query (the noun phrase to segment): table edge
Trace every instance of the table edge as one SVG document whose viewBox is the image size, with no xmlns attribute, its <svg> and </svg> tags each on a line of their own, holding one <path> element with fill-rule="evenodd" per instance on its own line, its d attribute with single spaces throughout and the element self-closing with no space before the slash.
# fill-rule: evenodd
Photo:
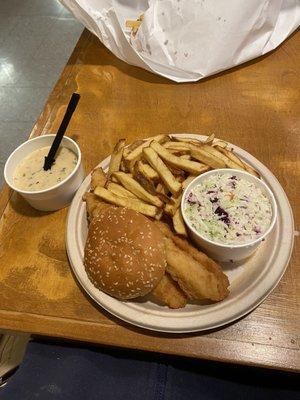
<svg viewBox="0 0 300 400">
<path fill-rule="evenodd" d="M 10 311 L 4 311 L 0 310 L 0 321 L 1 329 L 11 331 L 65 339 L 86 342 L 91 344 L 139 350 L 193 358 L 211 360 L 221 362 L 227 362 L 235 364 L 294 372 L 300 372 L 299 354 L 299 350 L 295 349 L 279 347 L 274 348 L 280 352 L 276 362 L 272 361 L 268 362 L 263 358 L 259 363 L 256 356 L 254 361 L 244 355 L 242 360 L 239 356 L 246 346 L 259 349 L 258 353 L 263 354 L 265 349 L 271 347 L 265 344 L 233 341 L 206 336 L 202 336 L 202 340 L 215 344 L 213 346 L 207 346 L 203 343 L 200 351 L 192 346 L 181 348 L 182 339 L 182 335 L 160 334 L 160 339 L 167 340 L 171 340 L 172 345 L 164 346 L 163 352 L 147 339 L 142 346 L 134 340 L 135 335 L 144 335 L 153 342 L 153 335 L 141 328 L 135 328 L 129 327 L 124 323 L 123 325 L 115 324 L 114 322 L 106 324 L 96 323 L 89 321 L 79 321 L 74 319 L 46 316 Z M 224 355 L 219 355 L 220 346 L 228 348 L 228 353 L 224 360 Z M 234 351 L 230 350 L 230 343 L 234 344 Z M 178 345 L 174 346 L 173 341 L 178 339 Z M 285 357 L 281 357 L 283 349 L 285 353 Z M 239 345 L 240 351 L 236 351 Z M 103 329 L 99 330 L 100 324 Z M 189 335 L 185 334 L 187 340 Z M 209 347 L 210 351 L 205 351 Z M 87 326 L 90 326 L 87 332 Z M 126 335 L 123 334 L 126 329 Z"/>
</svg>

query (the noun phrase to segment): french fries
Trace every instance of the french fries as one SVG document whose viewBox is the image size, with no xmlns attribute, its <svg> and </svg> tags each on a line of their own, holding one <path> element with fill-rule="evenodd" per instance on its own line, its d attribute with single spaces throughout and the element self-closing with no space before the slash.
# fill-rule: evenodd
<svg viewBox="0 0 300 400">
<path fill-rule="evenodd" d="M 146 191 L 138 182 L 136 182 L 132 176 L 123 172 L 116 172 L 112 174 L 125 188 L 134 194 L 139 198 L 144 201 L 153 205 L 160 208 L 163 206 L 163 202 L 160 200 L 158 196 L 155 196 Z"/>
<path fill-rule="evenodd" d="M 147 204 L 138 199 L 128 198 L 118 196 L 106 189 L 102 187 L 96 187 L 93 193 L 103 200 L 111 204 L 132 209 L 144 215 L 155 218 L 159 218 L 161 211 L 156 207 L 152 205 Z"/>
<path fill-rule="evenodd" d="M 133 142 L 124 148 L 123 155 L 123 161 L 133 150 L 139 146 L 144 143 L 144 140 L 140 139 Z"/>
<path fill-rule="evenodd" d="M 187 186 L 200 174 L 211 169 L 226 168 L 232 168 L 247 171 L 252 174 L 259 177 L 258 173 L 253 168 L 238 157 L 228 146 L 226 142 L 214 139 L 214 135 L 210 135 L 206 140 L 200 140 L 169 136 L 162 134 L 151 139 L 145 140 L 138 140 L 125 147 L 125 139 L 119 140 L 114 149 L 107 174 L 99 167 L 92 172 L 91 183 L 91 191 L 95 193 L 89 197 L 85 196 L 89 210 L 99 203 L 103 204 L 107 203 L 130 208 L 158 220 L 164 216 L 173 222 L 174 231 L 179 235 L 186 237 L 187 233 L 180 208 L 183 193 Z"/>
<path fill-rule="evenodd" d="M 155 184 L 152 180 L 145 176 L 142 171 L 140 171 L 137 165 L 139 163 L 136 163 L 134 167 L 133 174 L 133 178 L 147 191 L 151 194 L 154 195 L 156 195 L 156 191 Z"/>
<path fill-rule="evenodd" d="M 260 178 L 260 174 L 250 166 L 248 164 L 244 163 L 243 162 L 244 168 L 248 173 L 249 173 L 257 177 L 258 178 Z"/>
<path fill-rule="evenodd" d="M 151 141 L 150 139 L 144 141 L 130 152 L 126 156 L 124 159 L 124 163 L 127 170 L 131 173 L 133 173 L 135 164 L 138 160 L 140 160 L 142 155 L 143 149 L 149 145 Z M 158 142 L 162 142 L 162 143 L 166 140 L 167 136 L 168 135 L 161 134 L 161 135 L 154 136 Z"/>
<path fill-rule="evenodd" d="M 141 22 L 142 21 L 134 20 L 126 20 L 125 25 L 126 27 L 133 28 L 138 28 L 140 26 Z"/>
<path fill-rule="evenodd" d="M 200 174 L 208 170 L 209 168 L 207 165 L 193 161 L 186 160 L 176 156 L 171 153 L 157 142 L 156 141 L 152 141 L 150 145 L 150 147 L 168 164 L 172 166 L 170 167 L 178 168 L 193 174 Z"/>
<path fill-rule="evenodd" d="M 226 168 L 226 166 L 225 162 L 221 159 L 212 154 L 211 154 L 204 149 L 200 147 L 199 148 L 191 150 L 191 153 L 192 157 L 206 164 L 210 167 L 214 169 L 222 168 Z"/>
<path fill-rule="evenodd" d="M 158 183 L 158 184 L 156 187 L 156 192 L 159 197 L 164 203 L 164 204 L 168 204 L 168 203 L 172 202 L 172 197 L 169 197 L 169 193 L 170 193 L 167 187 L 162 183 Z"/>
<path fill-rule="evenodd" d="M 182 211 L 178 208 L 174 216 L 173 217 L 173 224 L 175 232 L 183 236 L 187 236 L 187 232 L 185 226 L 181 212 Z"/>
<path fill-rule="evenodd" d="M 163 184 L 162 183 L 158 183 L 158 185 L 156 187 L 156 192 L 162 194 L 166 196 L 168 196 L 169 191 L 167 187 Z"/>
<path fill-rule="evenodd" d="M 137 180 L 139 184 L 150 193 L 154 195 L 156 194 L 156 190 L 155 185 L 159 180 L 159 176 L 155 170 L 148 164 L 145 163 L 141 161 L 137 161 L 134 166 L 133 172 L 133 176 L 135 180 Z"/>
<path fill-rule="evenodd" d="M 181 137 L 175 136 L 170 136 L 171 141 L 187 143 L 191 144 L 200 145 L 205 142 L 202 141 L 197 139 L 193 139 Z"/>
<path fill-rule="evenodd" d="M 196 145 L 194 142 L 166 142 L 163 146 L 171 152 L 176 151 L 180 151 L 181 153 L 185 153 L 188 151 L 192 158 L 199 161 L 204 164 L 214 169 L 221 168 L 226 168 L 226 164 L 224 160 L 225 159 L 222 155 L 218 157 L 217 154 L 219 152 L 214 152 L 214 148 L 211 152 L 210 150 L 211 146 L 204 143 Z"/>
<path fill-rule="evenodd" d="M 219 140 L 217 140 L 213 142 L 212 145 L 214 147 L 218 146 L 223 148 L 227 148 L 228 144 L 226 142 Z"/>
<path fill-rule="evenodd" d="M 128 154 L 126 158 L 124 159 L 128 162 L 133 161 L 139 158 L 142 154 L 144 148 L 148 147 L 152 140 L 156 140 L 157 142 L 161 142 L 165 140 L 166 135 L 162 135 L 164 134 L 156 136 L 152 139 L 150 139 L 145 141 Z"/>
<path fill-rule="evenodd" d="M 107 179 L 106 175 L 101 167 L 93 170 L 91 176 L 91 191 L 95 191 L 94 190 L 97 186 L 101 186 L 104 187 L 107 181 Z"/>
<path fill-rule="evenodd" d="M 168 151 L 173 154 L 180 157 L 184 155 L 186 156 L 189 155 L 190 151 L 187 149 L 188 150 L 183 150 L 181 151 L 177 149 L 172 149 L 168 148 Z"/>
<path fill-rule="evenodd" d="M 184 155 L 180 155 L 181 160 L 182 159 L 191 160 L 191 155 L 189 154 L 182 154 Z"/>
<path fill-rule="evenodd" d="M 180 204 L 181 198 L 181 196 L 174 200 L 179 200 L 174 203 L 175 202 L 171 202 L 165 205 L 164 212 L 171 217 L 173 217 L 175 214 Z"/>
<path fill-rule="evenodd" d="M 143 174 L 146 178 L 153 181 L 154 182 L 158 182 L 159 180 L 159 176 L 155 170 L 148 164 L 138 161 L 136 166 L 138 171 Z"/>
<path fill-rule="evenodd" d="M 145 157 L 149 163 L 156 171 L 162 180 L 169 190 L 171 192 L 175 195 L 179 195 L 179 194 L 181 190 L 181 185 L 175 178 L 168 168 L 164 163 L 159 157 L 157 153 L 150 147 L 148 147 L 143 149 L 143 153 Z"/>
<path fill-rule="evenodd" d="M 185 153 L 185 154 L 190 152 L 190 148 L 191 143 L 186 143 L 169 141 L 163 144 L 163 147 L 171 151 L 175 151 L 178 153 Z"/>
<path fill-rule="evenodd" d="M 120 139 L 114 148 L 111 158 L 107 175 L 108 181 L 113 172 L 119 171 L 122 158 L 126 140 L 124 139 Z"/>
<path fill-rule="evenodd" d="M 113 182 L 109 182 L 107 186 L 107 189 L 111 192 L 119 196 L 127 198 L 133 198 L 137 199 L 137 196 L 136 196 L 131 192 L 126 189 L 122 186 L 118 184 Z"/>
<path fill-rule="evenodd" d="M 210 134 L 212 135 L 208 136 L 204 142 L 204 143 L 208 144 L 212 144 L 213 143 L 215 138 L 215 134 Z"/>
<path fill-rule="evenodd" d="M 242 169 L 244 166 L 243 162 L 236 156 L 236 155 L 225 148 L 218 145 L 214 147 L 220 152 L 226 156 L 241 167 Z"/>
<path fill-rule="evenodd" d="M 259 178 L 261 178 L 260 177 L 259 173 L 250 166 L 238 158 L 233 152 L 228 150 L 228 149 L 218 146 L 216 146 L 216 149 L 225 155 L 229 158 L 235 163 L 237 164 L 242 168 L 251 174 Z"/>
<path fill-rule="evenodd" d="M 126 20 L 125 23 L 125 27 L 130 28 L 131 30 L 132 35 L 135 36 L 139 28 L 141 23 L 142 23 L 144 16 L 142 13 L 138 18 L 137 20 Z"/>
<path fill-rule="evenodd" d="M 207 145 L 203 145 L 203 149 L 205 150 L 212 155 L 220 159 L 225 163 L 226 167 L 235 169 L 244 170 L 244 168 L 240 167 L 240 165 L 231 160 L 231 159 L 222 153 L 214 147 Z"/>
<path fill-rule="evenodd" d="M 195 176 L 191 175 L 189 176 L 182 182 L 182 186 L 183 190 L 184 191 L 189 184 L 197 177 Z"/>
</svg>

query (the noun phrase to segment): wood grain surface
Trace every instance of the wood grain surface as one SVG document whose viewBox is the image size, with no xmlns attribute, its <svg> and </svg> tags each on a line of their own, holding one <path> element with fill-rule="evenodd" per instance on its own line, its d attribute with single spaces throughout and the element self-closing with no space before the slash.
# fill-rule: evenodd
<svg viewBox="0 0 300 400">
<path fill-rule="evenodd" d="M 197 83 L 176 84 L 118 60 L 91 34 L 85 30 L 32 132 L 32 136 L 56 132 L 72 92 L 77 90 L 82 96 L 68 129 L 68 135 L 77 141 L 82 150 L 85 168 L 88 172 L 110 153 L 116 140 L 125 136 L 129 141 L 160 133 L 185 132 L 208 134 L 214 132 L 216 136 L 242 147 L 264 163 L 276 175 L 286 192 L 292 205 L 297 229 L 299 223 L 300 211 L 299 203 L 300 153 L 299 121 L 300 109 L 299 89 L 300 85 L 300 33 L 295 34 L 274 52 L 257 60 Z M 132 327 L 111 317 L 86 296 L 76 282 L 70 270 L 65 249 L 64 234 L 67 209 L 52 213 L 36 212 L 17 195 L 4 188 L 0 198 L 0 317 L 0 328 L 109 345 L 223 361 L 299 371 L 300 367 L 299 337 L 300 317 L 300 256 L 299 237 L 295 238 L 295 247 L 290 265 L 276 289 L 258 308 L 234 324 L 210 332 L 176 336 L 155 333 Z"/>
</svg>

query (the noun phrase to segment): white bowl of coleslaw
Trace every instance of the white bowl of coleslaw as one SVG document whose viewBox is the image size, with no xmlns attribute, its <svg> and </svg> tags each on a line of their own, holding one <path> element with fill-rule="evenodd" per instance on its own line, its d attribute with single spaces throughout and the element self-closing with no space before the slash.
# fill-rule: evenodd
<svg viewBox="0 0 300 400">
<path fill-rule="evenodd" d="M 188 185 L 183 194 L 181 204 L 182 215 L 189 234 L 196 244 L 207 252 L 213 258 L 219 261 L 226 262 L 238 261 L 249 257 L 267 237 L 273 229 L 277 218 L 277 208 L 275 199 L 273 194 L 266 184 L 260 179 L 244 171 L 231 169 L 217 169 L 205 173 L 197 177 Z"/>
</svg>

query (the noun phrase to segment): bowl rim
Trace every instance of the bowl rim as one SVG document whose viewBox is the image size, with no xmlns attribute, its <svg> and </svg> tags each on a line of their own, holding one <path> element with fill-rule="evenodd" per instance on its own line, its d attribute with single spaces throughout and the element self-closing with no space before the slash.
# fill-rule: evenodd
<svg viewBox="0 0 300 400">
<path fill-rule="evenodd" d="M 18 152 L 22 148 L 26 146 L 30 143 L 34 141 L 42 140 L 46 137 L 55 137 L 55 134 L 44 134 L 46 135 L 41 135 L 28 140 L 22 143 L 11 153 L 6 162 L 4 168 L 4 177 L 7 184 L 10 188 L 21 194 L 28 195 L 37 195 L 46 193 L 50 193 L 51 191 L 60 187 L 68 181 L 75 175 L 78 170 L 80 166 L 82 157 L 80 149 L 78 145 L 74 140 L 67 136 L 63 136 L 63 140 L 70 141 L 75 146 L 77 153 L 77 163 L 73 171 L 62 181 L 53 186 L 49 187 L 49 188 L 37 191 L 29 191 L 20 189 L 16 187 L 8 177 L 8 173 L 7 170 L 8 166 L 12 159 Z"/>
<path fill-rule="evenodd" d="M 277 204 L 273 193 L 266 183 L 262 180 L 246 171 L 236 169 L 226 168 L 216 169 L 208 171 L 196 177 L 189 184 L 185 189 L 182 196 L 181 203 L 181 211 L 183 219 L 187 227 L 198 237 L 209 244 L 215 246 L 226 249 L 239 249 L 251 247 L 259 243 L 265 239 L 272 230 L 274 226 L 277 219 Z M 263 186 L 267 193 L 272 206 L 273 213 L 271 222 L 268 229 L 260 237 L 255 239 L 251 241 L 240 244 L 229 244 L 221 243 L 213 241 L 206 237 L 201 234 L 193 228 L 188 220 L 185 215 L 184 208 L 185 201 L 186 195 L 191 189 L 190 189 L 194 182 L 203 180 L 207 176 L 215 174 L 215 173 L 238 173 L 250 177 L 260 185 Z"/>
</svg>

